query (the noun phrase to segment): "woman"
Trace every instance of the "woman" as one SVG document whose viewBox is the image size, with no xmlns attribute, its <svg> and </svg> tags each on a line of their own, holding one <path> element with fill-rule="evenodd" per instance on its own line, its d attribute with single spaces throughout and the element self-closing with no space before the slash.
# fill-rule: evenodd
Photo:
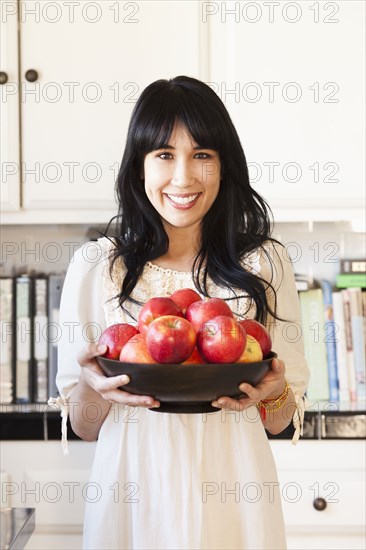
<svg viewBox="0 0 366 550">
<path fill-rule="evenodd" d="M 91 479 L 101 490 L 96 502 L 87 502 L 84 531 L 84 548 L 89 549 L 283 549 L 286 545 L 276 470 L 265 431 L 280 433 L 294 418 L 296 442 L 301 429 L 304 395 L 308 379 L 300 335 L 291 342 L 285 341 L 287 322 L 299 324 L 299 307 L 292 268 L 280 244 L 271 239 L 266 203 L 250 186 L 246 161 L 238 136 L 223 103 L 209 87 L 195 79 L 181 76 L 173 79 L 155 81 L 142 92 L 133 112 L 117 184 L 119 205 L 118 230 L 114 239 L 101 238 L 96 245 L 87 244 L 77 251 L 67 273 L 61 304 L 61 326 L 74 325 L 73 339 L 65 330 L 59 346 L 59 370 L 57 380 L 65 419 L 69 410 L 74 431 L 85 440 L 98 440 Z M 252 317 L 269 326 L 278 360 L 272 362 L 271 369 L 256 388 L 244 383 L 239 387 L 248 396 L 237 401 L 224 395 L 212 404 L 222 411 L 207 415 L 158 413 L 159 403 L 151 396 L 137 396 L 118 389 L 129 381 L 125 375 L 106 379 L 94 358 L 107 350 L 95 344 L 101 329 L 118 322 L 134 322 L 143 303 L 153 296 L 167 296 L 177 289 L 186 287 L 198 290 L 202 296 L 214 296 L 226 299 L 237 317 Z M 261 419 L 256 404 L 266 399 L 281 405 Z M 90 246 L 100 252 L 91 261 Z M 92 406 L 99 414 L 89 414 Z"/>
</svg>

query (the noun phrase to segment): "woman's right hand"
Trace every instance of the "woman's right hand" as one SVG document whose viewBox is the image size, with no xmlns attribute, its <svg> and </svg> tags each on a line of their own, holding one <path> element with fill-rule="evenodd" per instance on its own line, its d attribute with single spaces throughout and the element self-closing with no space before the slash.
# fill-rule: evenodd
<svg viewBox="0 0 366 550">
<path fill-rule="evenodd" d="M 105 345 L 90 344 L 79 353 L 78 358 L 78 362 L 81 367 L 81 380 L 102 396 L 102 398 L 111 403 L 118 403 L 133 406 L 144 407 L 148 408 L 155 407 L 159 407 L 160 403 L 150 396 L 142 396 L 129 393 L 118 388 L 127 384 L 130 380 L 127 375 L 120 375 L 112 377 L 106 377 L 96 360 L 96 356 L 103 356 L 107 349 Z"/>
</svg>

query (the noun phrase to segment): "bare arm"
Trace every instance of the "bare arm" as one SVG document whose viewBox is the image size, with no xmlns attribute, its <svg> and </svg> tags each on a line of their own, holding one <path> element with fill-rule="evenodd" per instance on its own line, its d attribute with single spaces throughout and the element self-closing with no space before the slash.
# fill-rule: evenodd
<svg viewBox="0 0 366 550">
<path fill-rule="evenodd" d="M 81 370 L 79 381 L 74 387 L 69 397 L 70 409 L 70 420 L 73 431 L 80 437 L 87 441 L 94 441 L 97 439 L 100 429 L 108 414 L 112 403 L 119 403 L 133 406 L 146 407 L 159 407 L 159 402 L 148 396 L 140 396 L 134 395 L 119 389 L 122 386 L 128 383 L 129 379 L 127 375 L 121 375 L 114 377 L 106 377 L 97 363 L 95 357 L 106 352 L 106 346 L 98 346 L 95 344 L 91 344 L 78 355 L 78 360 Z M 91 403 L 98 409 L 97 421 L 88 419 L 87 408 Z"/>
</svg>

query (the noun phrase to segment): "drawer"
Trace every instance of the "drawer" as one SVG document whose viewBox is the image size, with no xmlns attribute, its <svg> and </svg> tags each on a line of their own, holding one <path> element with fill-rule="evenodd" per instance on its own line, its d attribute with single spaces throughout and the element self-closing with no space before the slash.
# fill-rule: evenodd
<svg viewBox="0 0 366 550">
<path fill-rule="evenodd" d="M 365 506 L 365 472 L 361 471 L 330 470 L 293 470 L 289 471 L 279 470 L 278 472 L 281 489 L 283 511 L 286 525 L 291 526 L 360 526 L 364 525 L 366 511 Z M 314 505 L 315 499 L 322 499 L 319 504 L 325 504 L 325 508 L 321 510 L 316 509 Z"/>
</svg>

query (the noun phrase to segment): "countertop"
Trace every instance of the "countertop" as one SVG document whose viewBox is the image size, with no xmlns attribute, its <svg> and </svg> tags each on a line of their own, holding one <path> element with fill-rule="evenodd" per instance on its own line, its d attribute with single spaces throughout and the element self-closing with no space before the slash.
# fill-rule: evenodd
<svg viewBox="0 0 366 550">
<path fill-rule="evenodd" d="M 364 439 L 366 435 L 366 402 L 356 403 L 315 403 L 310 410 L 305 411 L 303 439 Z M 61 436 L 61 425 L 60 412 L 44 404 L 20 404 L 0 404 L 0 440 L 59 440 Z M 275 436 L 268 433 L 268 438 L 283 439 L 292 439 L 294 431 L 292 423 L 282 433 Z M 68 421 L 68 439 L 79 439 L 73 431 Z"/>
<path fill-rule="evenodd" d="M 35 508 L 1 508 L 1 550 L 23 550 L 35 528 Z"/>
</svg>

